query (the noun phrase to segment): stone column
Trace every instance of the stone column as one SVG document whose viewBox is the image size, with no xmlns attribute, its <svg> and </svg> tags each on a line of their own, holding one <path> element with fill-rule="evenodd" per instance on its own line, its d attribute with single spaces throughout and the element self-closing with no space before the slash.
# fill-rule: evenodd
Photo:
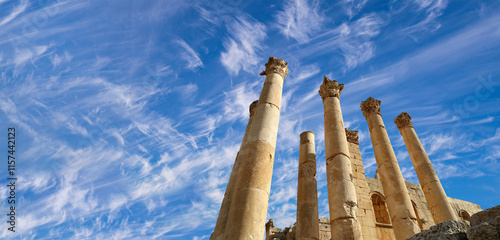
<svg viewBox="0 0 500 240">
<path fill-rule="evenodd" d="M 407 239 L 420 231 L 418 225 L 416 217 L 407 188 L 391 144 L 384 124 L 380 112 L 380 101 L 370 97 L 365 101 L 361 103 L 361 109 L 368 123 L 372 143 L 380 177 L 393 227 L 396 239 L 401 240 Z"/>
<path fill-rule="evenodd" d="M 320 87 L 319 93 L 322 98 L 324 105 L 325 150 L 326 159 L 327 183 L 330 214 L 330 220 L 332 236 L 332 240 L 340 239 L 344 240 L 353 239 L 357 240 L 362 239 L 361 229 L 360 224 L 357 219 L 357 198 L 353 177 L 349 149 L 344 126 L 340 103 L 340 95 L 344 85 L 334 80 L 332 81 L 325 76 L 323 83 Z"/>
<path fill-rule="evenodd" d="M 447 196 L 434 169 L 426 152 L 415 131 L 411 121 L 411 117 L 407 112 L 403 112 L 398 116 L 396 117 L 394 121 L 400 131 L 405 143 L 424 194 L 434 220 L 435 224 L 450 220 L 458 220 L 450 204 Z"/>
<path fill-rule="evenodd" d="M 239 167 L 241 162 L 239 157 L 239 153 L 238 151 L 229 179 L 219 213 L 215 228 L 209 240 L 214 240 L 223 234 L 226 226 L 229 210 L 231 205 L 232 197 L 234 192 L 234 188 L 236 183 L 236 179 L 238 175 Z M 248 123 L 243 138 L 242 142 L 240 146 L 240 150 L 245 144 L 248 138 L 248 135 L 254 113 L 255 106 L 256 106 L 258 101 L 256 100 L 250 105 L 249 110 L 250 114 Z"/>
<path fill-rule="evenodd" d="M 319 240 L 319 224 L 318 207 L 317 184 L 315 177 L 316 175 L 316 159 L 315 150 L 314 133 L 310 131 L 307 131 L 300 134 L 299 164 L 298 171 L 297 209 L 296 240 Z"/>
<path fill-rule="evenodd" d="M 264 85 L 259 99 L 254 111 L 255 111 L 249 131 L 248 137 L 241 149 L 239 153 L 241 160 L 234 192 L 230 207 L 229 214 L 223 239 L 231 240 L 238 239 L 242 240 L 251 239 L 263 239 L 264 230 L 271 184 L 273 166 L 280 111 L 283 83 L 288 71 L 287 63 L 282 59 L 278 59 L 270 57 L 265 70 L 259 75 L 266 75 Z"/>
</svg>

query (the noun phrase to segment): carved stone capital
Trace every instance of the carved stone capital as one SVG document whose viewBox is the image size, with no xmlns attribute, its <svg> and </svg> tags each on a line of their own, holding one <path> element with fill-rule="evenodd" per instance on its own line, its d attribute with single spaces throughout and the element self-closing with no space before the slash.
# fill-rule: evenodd
<svg viewBox="0 0 500 240">
<path fill-rule="evenodd" d="M 407 113 L 406 112 L 402 112 L 401 114 L 397 116 L 394 120 L 394 122 L 398 128 L 399 129 L 401 129 L 407 127 L 413 127 L 411 120 L 411 116 Z"/>
<path fill-rule="evenodd" d="M 278 59 L 274 57 L 269 57 L 269 59 L 268 63 L 265 64 L 266 68 L 267 69 L 259 74 L 262 75 L 266 75 L 271 73 L 275 73 L 280 74 L 283 78 L 284 79 L 288 74 L 289 73 L 288 66 L 287 62 L 286 62 L 282 59 Z"/>
<path fill-rule="evenodd" d="M 257 106 L 258 100 L 256 100 L 250 104 L 249 109 L 250 115 L 251 117 L 254 113 L 255 107 Z"/>
<path fill-rule="evenodd" d="M 371 97 L 369 97 L 369 98 L 361 103 L 361 111 L 362 111 L 364 116 L 367 117 L 371 114 L 375 113 L 380 115 L 380 107 L 381 101 L 373 98 Z"/>
<path fill-rule="evenodd" d="M 343 89 L 344 85 L 345 84 L 340 84 L 335 80 L 331 80 L 324 76 L 324 80 L 321 86 L 320 87 L 319 93 L 323 100 L 323 102 L 326 98 L 331 97 L 335 97 L 340 98 L 341 90 Z"/>
<path fill-rule="evenodd" d="M 358 131 L 350 130 L 346 128 L 345 129 L 347 140 L 348 142 L 353 143 L 359 145 L 359 142 Z"/>
</svg>

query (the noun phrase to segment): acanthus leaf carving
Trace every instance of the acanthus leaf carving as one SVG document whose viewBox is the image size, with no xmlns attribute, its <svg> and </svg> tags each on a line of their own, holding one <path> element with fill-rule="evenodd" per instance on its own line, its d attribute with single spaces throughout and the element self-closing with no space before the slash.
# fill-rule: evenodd
<svg viewBox="0 0 500 240">
<path fill-rule="evenodd" d="M 335 97 L 340 98 L 340 95 L 342 90 L 344 86 L 344 84 L 340 84 L 335 80 L 330 80 L 328 77 L 324 76 L 324 80 L 321 86 L 320 87 L 319 93 L 323 100 L 323 102 L 326 98 L 331 97 Z"/>
<path fill-rule="evenodd" d="M 288 64 L 282 59 L 278 59 L 274 57 L 269 57 L 269 59 L 268 63 L 265 64 L 266 68 L 267 69 L 259 74 L 260 75 L 267 75 L 271 73 L 276 73 L 281 75 L 283 79 L 287 76 L 289 72 L 288 68 Z"/>
<path fill-rule="evenodd" d="M 361 103 L 361 111 L 362 111 L 364 116 L 367 117 L 371 114 L 375 113 L 376 114 L 380 114 L 380 107 L 381 101 L 373 98 L 371 97 L 369 97 L 369 98 Z"/>
<path fill-rule="evenodd" d="M 401 129 L 407 127 L 413 127 L 411 120 L 411 116 L 407 113 L 406 112 L 402 112 L 401 114 L 397 116 L 394 120 L 394 122 L 398 128 L 399 129 Z"/>
</svg>

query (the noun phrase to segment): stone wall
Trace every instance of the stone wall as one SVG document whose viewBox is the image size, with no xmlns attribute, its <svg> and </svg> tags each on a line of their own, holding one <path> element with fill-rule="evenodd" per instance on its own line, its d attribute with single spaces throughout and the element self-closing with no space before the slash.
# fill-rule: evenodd
<svg viewBox="0 0 500 240">
<path fill-rule="evenodd" d="M 358 143 L 357 145 L 352 139 L 349 143 L 349 152 L 351 159 L 352 168 L 353 176 L 354 183 L 356 187 L 356 191 L 358 202 L 358 212 L 357 216 L 361 226 L 363 239 L 376 239 L 378 235 L 377 234 L 375 222 L 375 216 L 373 210 L 370 194 L 371 190 L 365 178 L 365 174 L 360 151 Z"/>
<path fill-rule="evenodd" d="M 330 219 L 328 218 L 320 218 L 319 221 L 319 229 L 320 233 L 319 236 L 320 236 L 319 240 L 330 240 L 331 238 L 331 230 Z"/>
<path fill-rule="evenodd" d="M 421 230 L 425 230 L 430 228 L 431 226 L 435 225 L 435 223 L 423 192 L 420 186 L 416 184 L 406 181 L 406 185 L 408 190 L 417 215 L 417 219 L 419 223 L 419 226 L 421 226 Z"/>
<path fill-rule="evenodd" d="M 457 199 L 452 198 L 448 198 L 452 207 L 455 211 L 457 215 L 460 220 L 465 220 L 470 221 L 470 216 L 480 211 L 482 211 L 481 207 L 477 204 Z"/>
</svg>

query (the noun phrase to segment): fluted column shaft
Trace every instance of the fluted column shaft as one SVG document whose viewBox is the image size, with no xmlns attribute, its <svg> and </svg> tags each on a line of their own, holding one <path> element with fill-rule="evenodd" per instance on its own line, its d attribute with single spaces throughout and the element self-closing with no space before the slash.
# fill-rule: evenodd
<svg viewBox="0 0 500 240">
<path fill-rule="evenodd" d="M 310 131 L 305 131 L 300 136 L 299 163 L 298 174 L 297 211 L 296 240 L 319 240 L 319 227 L 318 204 L 316 173 L 316 157 L 315 150 L 314 133 Z"/>
<path fill-rule="evenodd" d="M 348 144 L 346 136 L 339 97 L 344 85 L 330 80 L 325 76 L 319 91 L 324 103 L 325 152 L 326 158 L 327 183 L 330 215 L 330 220 L 332 236 L 332 240 L 343 240 L 354 239 L 358 240 L 362 239 L 361 229 L 360 224 L 357 219 L 357 199 L 352 170 Z"/>
<path fill-rule="evenodd" d="M 361 103 L 361 108 L 367 120 L 375 156 L 382 185 L 385 195 L 386 201 L 391 218 L 396 239 L 401 240 L 407 239 L 420 231 L 416 217 L 406 185 L 387 133 L 380 111 L 380 101 L 370 97 L 365 101 Z"/>
<path fill-rule="evenodd" d="M 239 152 L 238 152 L 230 175 L 224 196 L 219 213 L 215 228 L 209 240 L 216 240 L 219 236 L 223 235 L 226 225 L 233 195 L 237 177 L 238 176 L 239 168 L 241 162 L 241 158 L 239 158 Z M 248 123 L 240 147 L 240 151 L 247 141 L 255 107 L 258 101 L 256 100 L 250 105 L 249 110 L 250 114 Z"/>
<path fill-rule="evenodd" d="M 241 160 L 228 218 L 223 239 L 230 240 L 239 239 L 243 240 L 252 239 L 263 239 L 272 175 L 275 150 L 279 119 L 283 84 L 288 71 L 287 63 L 282 60 L 271 57 L 266 65 L 266 70 L 260 75 L 266 75 L 264 85 L 254 113 L 247 140 L 239 153 Z"/>
<path fill-rule="evenodd" d="M 415 131 L 411 121 L 411 116 L 407 113 L 403 112 L 394 120 L 403 138 L 411 159 L 418 178 L 435 223 L 437 224 L 449 220 L 458 220 L 451 206 L 447 196 L 433 167 L 427 154 Z"/>
</svg>

